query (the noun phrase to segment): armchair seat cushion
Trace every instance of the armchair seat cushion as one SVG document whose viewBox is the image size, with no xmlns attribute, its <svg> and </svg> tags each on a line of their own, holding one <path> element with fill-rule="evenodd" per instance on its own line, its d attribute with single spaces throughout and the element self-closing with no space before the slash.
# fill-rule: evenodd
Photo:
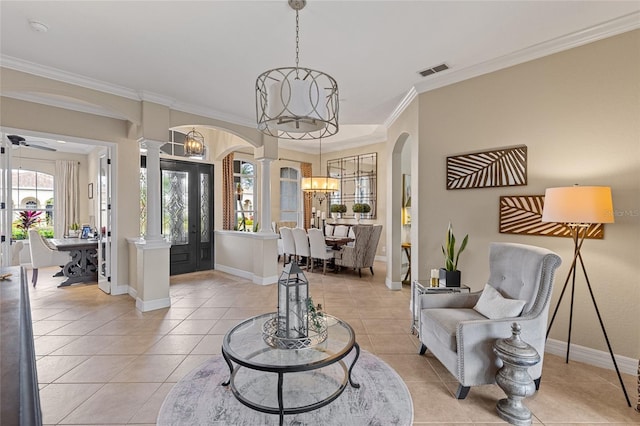
<svg viewBox="0 0 640 426">
<path fill-rule="evenodd" d="M 421 312 L 421 321 L 424 323 L 429 323 L 431 327 L 431 331 L 441 344 L 453 352 L 457 352 L 457 346 L 456 333 L 458 323 L 462 321 L 475 320 L 486 320 L 486 318 L 475 310 L 467 308 L 463 309 L 438 308 L 436 309 L 423 309 Z"/>
</svg>

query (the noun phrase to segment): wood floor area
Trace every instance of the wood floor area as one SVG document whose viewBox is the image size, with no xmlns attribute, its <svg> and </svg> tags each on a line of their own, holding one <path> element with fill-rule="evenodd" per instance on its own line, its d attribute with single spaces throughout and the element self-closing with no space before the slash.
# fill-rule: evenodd
<svg viewBox="0 0 640 426">
<path fill-rule="evenodd" d="M 222 338 L 226 331 L 240 320 L 262 313 L 276 311 L 278 290 L 275 285 L 263 286 L 218 271 L 208 271 L 171 277 L 171 307 L 143 314 L 136 310 L 134 299 L 127 295 L 109 297 L 93 285 L 79 284 L 64 288 L 55 287 L 64 278 L 52 278 L 55 269 L 41 269 L 37 288 L 30 291 L 41 401 L 45 424 L 102 425 L 155 424 L 158 411 L 165 397 L 175 382 L 214 354 L 220 354 Z M 366 269 L 360 279 L 356 273 L 344 271 L 339 274 L 306 273 L 314 302 L 321 303 L 327 312 L 348 321 L 355 330 L 360 346 L 383 359 L 399 373 L 411 391 L 414 407 L 414 424 L 450 425 L 457 424 L 505 424 L 495 413 L 496 402 L 505 395 L 496 385 L 473 387 L 465 401 L 453 398 L 457 383 L 438 361 L 429 355 L 418 356 L 419 341 L 410 333 L 409 286 L 399 291 L 390 291 L 384 286 L 385 264 L 376 262 L 374 277 Z M 525 402 L 534 415 L 534 424 L 565 425 L 640 424 L 640 414 L 627 406 L 614 371 L 603 369 L 572 361 L 567 365 L 562 358 L 547 353 L 545 357 L 541 390 Z M 637 397 L 635 376 L 623 375 L 632 401 Z M 341 424 L 337 419 L 328 419 L 326 425 Z"/>
</svg>

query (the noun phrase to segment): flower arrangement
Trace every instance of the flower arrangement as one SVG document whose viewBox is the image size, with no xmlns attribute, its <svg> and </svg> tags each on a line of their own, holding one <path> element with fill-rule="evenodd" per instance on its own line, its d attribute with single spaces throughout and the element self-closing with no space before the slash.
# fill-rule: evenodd
<svg viewBox="0 0 640 426">
<path fill-rule="evenodd" d="M 333 213 L 345 213 L 347 212 L 347 208 L 345 204 L 332 204 L 330 207 L 330 212 Z"/>
</svg>

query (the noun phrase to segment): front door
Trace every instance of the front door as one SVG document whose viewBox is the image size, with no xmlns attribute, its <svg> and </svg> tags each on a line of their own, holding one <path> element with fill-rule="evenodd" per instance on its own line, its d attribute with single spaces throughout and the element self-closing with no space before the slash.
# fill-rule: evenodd
<svg viewBox="0 0 640 426">
<path fill-rule="evenodd" d="M 213 165 L 161 159 L 162 187 L 162 234 L 171 242 L 170 257 L 170 274 L 174 275 L 203 270 L 213 269 Z"/>
</svg>

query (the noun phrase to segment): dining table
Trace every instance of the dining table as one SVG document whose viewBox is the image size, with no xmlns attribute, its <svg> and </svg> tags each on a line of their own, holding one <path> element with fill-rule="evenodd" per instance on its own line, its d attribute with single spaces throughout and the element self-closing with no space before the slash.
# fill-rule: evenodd
<svg viewBox="0 0 640 426">
<path fill-rule="evenodd" d="M 62 238 L 60 239 L 48 239 L 47 243 L 55 249 L 59 251 L 66 251 L 70 252 L 71 260 L 62 268 L 62 273 L 67 279 L 57 287 L 64 287 L 75 283 L 88 282 L 93 282 L 97 283 L 98 261 L 98 256 L 97 252 L 98 244 L 98 239 L 68 238 Z"/>
<path fill-rule="evenodd" d="M 328 246 L 332 246 L 334 250 L 338 250 L 343 246 L 351 242 L 355 241 L 354 238 L 348 237 L 329 236 L 325 236 L 325 242 Z"/>
</svg>

